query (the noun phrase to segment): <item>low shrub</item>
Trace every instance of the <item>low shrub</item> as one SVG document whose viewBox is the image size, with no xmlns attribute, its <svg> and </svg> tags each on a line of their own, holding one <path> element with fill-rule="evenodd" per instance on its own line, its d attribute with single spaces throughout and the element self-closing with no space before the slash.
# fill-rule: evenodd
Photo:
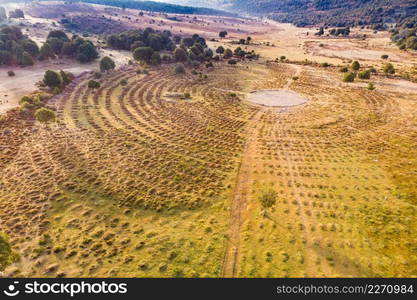
<svg viewBox="0 0 417 300">
<path fill-rule="evenodd" d="M 263 208 L 266 209 L 271 207 L 276 203 L 277 195 L 278 195 L 277 192 L 272 189 L 266 189 L 262 191 L 259 197 L 259 200 Z"/>
<path fill-rule="evenodd" d="M 356 71 L 360 69 L 360 63 L 358 61 L 354 61 L 351 66 L 352 70 Z"/>
<path fill-rule="evenodd" d="M 343 82 L 353 82 L 356 76 L 354 73 L 350 72 L 346 73 L 345 72 L 345 76 L 344 74 L 342 81 L 343 79 Z"/>
<path fill-rule="evenodd" d="M 176 74 L 185 74 L 186 70 L 185 72 L 185 68 L 183 64 L 182 63 L 178 63 L 175 67 L 174 70 Z"/>
<path fill-rule="evenodd" d="M 368 70 L 364 70 L 358 73 L 358 78 L 363 79 L 370 79 L 370 74 L 372 73 Z"/>
<path fill-rule="evenodd" d="M 385 65 L 384 64 L 383 71 L 384 73 L 389 74 L 395 74 L 395 70 L 394 66 L 390 63 L 389 63 Z"/>
<path fill-rule="evenodd" d="M 369 82 L 367 86 L 367 89 L 370 90 L 374 90 L 375 88 L 374 84 L 371 82 Z"/>
<path fill-rule="evenodd" d="M 90 80 L 88 83 L 88 88 L 96 89 L 101 87 L 100 83 L 94 80 Z"/>
</svg>

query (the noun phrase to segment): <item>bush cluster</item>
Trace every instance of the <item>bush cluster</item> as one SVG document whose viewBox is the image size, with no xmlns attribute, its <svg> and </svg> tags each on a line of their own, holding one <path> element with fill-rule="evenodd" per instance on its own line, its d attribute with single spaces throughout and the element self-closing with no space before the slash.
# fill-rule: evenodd
<svg viewBox="0 0 417 300">
<path fill-rule="evenodd" d="M 51 31 L 48 35 L 45 43 L 39 48 L 37 44 L 22 33 L 18 27 L 12 26 L 3 26 L 0 30 L 0 65 L 12 65 L 16 64 L 20 65 L 29 66 L 34 65 L 35 59 L 42 60 L 56 57 L 57 56 L 65 56 L 75 58 L 81 62 L 89 62 L 99 57 L 98 53 L 94 44 L 90 41 L 84 39 L 76 35 L 74 35 L 70 40 L 64 31 L 58 30 Z"/>
</svg>

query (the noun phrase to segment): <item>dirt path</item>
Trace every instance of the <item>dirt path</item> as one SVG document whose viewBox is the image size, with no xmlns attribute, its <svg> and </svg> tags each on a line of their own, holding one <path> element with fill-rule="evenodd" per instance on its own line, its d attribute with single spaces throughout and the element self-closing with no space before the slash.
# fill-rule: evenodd
<svg viewBox="0 0 417 300">
<path fill-rule="evenodd" d="M 287 82 L 283 88 L 284 89 L 289 89 L 290 87 L 290 86 L 294 80 L 293 78 L 295 77 L 299 77 L 301 73 L 302 69 L 301 66 L 297 65 L 290 65 L 294 70 L 295 68 L 295 72 L 294 74 Z"/>
<path fill-rule="evenodd" d="M 251 173 L 253 170 L 254 158 L 257 148 L 256 140 L 257 134 L 257 130 L 260 125 L 259 121 L 261 117 L 269 108 L 262 107 L 249 122 L 247 132 L 247 140 L 242 154 L 231 205 L 231 218 L 229 232 L 229 238 L 227 247 L 224 258 L 222 270 L 222 277 L 231 278 L 238 277 L 239 251 L 241 224 L 243 224 L 243 216 L 247 206 L 247 201 L 250 194 L 250 187 Z M 294 66 L 295 71 L 294 76 L 299 76 L 301 72 L 301 66 Z M 288 89 L 293 81 L 291 77 L 283 89 Z"/>
<path fill-rule="evenodd" d="M 73 60 L 52 60 L 48 62 L 40 62 L 35 65 L 36 66 L 23 68 L 19 67 L 12 68 L 4 67 L 0 67 L 0 114 L 4 113 L 18 105 L 18 103 L 22 96 L 29 94 L 37 89 L 36 83 L 42 80 L 43 77 L 46 70 L 50 69 L 55 70 L 64 70 L 72 73 L 76 76 L 83 72 L 92 70 L 96 68 L 97 62 L 85 64 L 81 64 Z M 9 77 L 7 73 L 8 70 L 14 70 L 17 75 L 14 77 Z"/>
<path fill-rule="evenodd" d="M 247 134 L 248 138 L 244 149 L 242 155 L 231 205 L 231 218 L 229 232 L 229 238 L 222 269 L 222 277 L 230 278 L 237 277 L 238 273 L 239 250 L 240 236 L 240 231 L 243 220 L 242 216 L 245 210 L 246 210 L 247 200 L 250 194 L 250 180 L 254 158 L 254 154 L 256 150 L 256 141 L 257 129 L 259 125 L 259 121 L 265 109 L 262 109 L 258 111 L 250 121 L 248 125 Z"/>
</svg>

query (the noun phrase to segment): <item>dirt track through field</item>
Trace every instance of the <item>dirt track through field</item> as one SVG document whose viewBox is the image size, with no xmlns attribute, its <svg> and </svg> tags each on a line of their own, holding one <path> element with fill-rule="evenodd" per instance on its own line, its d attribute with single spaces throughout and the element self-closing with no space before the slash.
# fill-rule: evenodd
<svg viewBox="0 0 417 300">
<path fill-rule="evenodd" d="M 240 230 L 243 222 L 243 215 L 246 209 L 247 202 L 250 191 L 250 182 L 252 165 L 254 158 L 254 154 L 256 150 L 256 139 L 257 129 L 259 125 L 259 121 L 265 109 L 262 109 L 256 113 L 248 125 L 248 136 L 244 150 L 242 154 L 231 205 L 231 215 L 229 237 L 224 259 L 222 273 L 222 277 L 231 278 L 237 277 L 239 257 Z"/>
<path fill-rule="evenodd" d="M 240 236 L 241 226 L 244 221 L 244 214 L 246 209 L 251 186 L 250 182 L 253 169 L 254 157 L 257 150 L 256 138 L 261 118 L 269 108 L 263 107 L 253 117 L 248 124 L 246 145 L 242 154 L 231 205 L 231 216 L 228 240 L 222 270 L 222 277 L 229 278 L 238 277 L 239 253 Z M 295 71 L 294 76 L 299 76 L 301 72 L 301 68 L 298 66 L 294 66 Z M 293 79 L 289 79 L 285 85 L 284 89 L 288 89 L 293 81 Z"/>
</svg>

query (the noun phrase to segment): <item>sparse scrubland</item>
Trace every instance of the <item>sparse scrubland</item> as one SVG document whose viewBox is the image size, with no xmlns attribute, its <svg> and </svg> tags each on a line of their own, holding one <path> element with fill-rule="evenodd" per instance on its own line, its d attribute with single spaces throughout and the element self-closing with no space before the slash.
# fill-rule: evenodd
<svg viewBox="0 0 417 300">
<path fill-rule="evenodd" d="M 404 72 L 412 73 L 413 52 L 402 54 L 406 59 L 400 61 L 397 47 L 380 46 L 390 40 L 388 35 L 367 40 L 367 51 L 379 46 L 375 56 L 346 58 L 344 50 L 332 48 L 333 42 L 365 48 L 363 40 L 348 40 L 341 33 L 337 36 L 308 35 L 287 25 L 265 24 L 261 21 L 217 16 L 212 29 L 187 16 L 175 15 L 190 21 L 176 26 L 150 22 L 99 36 L 73 36 L 62 28 L 47 29 L 39 39 L 47 43 L 38 50 L 33 68 L 44 63 L 50 55 L 65 56 L 75 63 L 81 52 L 95 62 L 94 68 L 76 76 L 56 65 L 43 70 L 38 89 L 20 99 L 19 106 L 0 117 L 0 270 L 7 276 L 54 277 L 416 277 L 417 185 L 416 84 L 405 79 Z M 249 103 L 247 95 L 258 90 L 291 90 L 309 101 L 293 107 L 274 107 Z M 115 20 L 132 25 L 127 16 L 138 11 L 109 8 Z M 119 64 L 116 55 L 118 50 L 128 56 L 129 64 Z M 29 44 L 30 36 L 17 39 L 8 34 L 17 45 Z M 62 7 L 90 7 L 65 5 L 49 12 L 62 17 Z M 158 20 L 167 18 L 146 13 L 140 17 Z M 20 77 L 21 68 L 14 68 L 16 75 L 9 80 Z M 232 23 L 246 28 L 242 33 Z M 350 29 L 350 35 L 357 35 L 357 29 Z M 37 61 L 42 52 L 45 60 Z M 8 32 L 19 32 L 9 26 Z"/>
</svg>

